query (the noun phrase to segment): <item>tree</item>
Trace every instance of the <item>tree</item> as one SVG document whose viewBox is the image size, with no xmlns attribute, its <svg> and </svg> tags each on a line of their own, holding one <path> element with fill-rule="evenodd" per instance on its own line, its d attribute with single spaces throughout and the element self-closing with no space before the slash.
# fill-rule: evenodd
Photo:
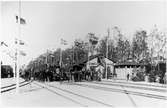
<svg viewBox="0 0 167 108">
<path fill-rule="evenodd" d="M 101 55 L 105 55 L 106 51 L 106 45 L 107 37 L 102 38 L 99 42 L 98 49 L 98 53 L 103 54 Z"/>
<path fill-rule="evenodd" d="M 86 59 L 87 59 L 88 53 L 88 43 L 80 39 L 77 39 L 73 42 L 75 43 L 74 46 L 74 50 L 73 48 L 74 52 L 74 57 L 75 63 L 78 63 L 76 64 L 80 63 Z"/>
<path fill-rule="evenodd" d="M 159 61 L 161 58 L 165 58 L 166 54 L 167 56 L 166 52 L 167 54 L 166 48 L 167 44 L 166 46 L 167 42 L 167 37 L 165 32 L 163 32 L 159 31 L 157 27 L 155 26 L 154 28 L 149 35 L 148 40 L 149 50 L 152 55 L 151 54 L 152 59 L 153 57 L 157 57 Z M 154 62 L 153 58 L 152 61 Z"/>
<path fill-rule="evenodd" d="M 112 40 L 110 38 L 108 41 L 108 58 L 110 59 L 114 59 L 115 61 L 116 57 L 115 48 Z M 97 48 L 98 52 L 99 53 L 103 55 L 106 56 L 106 46 L 107 48 L 106 43 L 107 41 L 107 37 L 105 37 L 100 40 L 99 41 L 98 50 Z"/>
<path fill-rule="evenodd" d="M 68 49 L 64 50 L 62 54 L 63 54 L 63 59 L 62 57 L 63 65 L 66 71 L 69 71 L 70 67 L 72 66 L 74 61 L 73 60 L 73 49 L 71 48 L 66 48 Z"/>
<path fill-rule="evenodd" d="M 138 30 L 140 31 L 136 31 L 136 32 L 133 39 L 132 44 L 132 55 L 134 59 L 138 62 L 143 59 L 147 57 L 148 59 L 148 48 L 146 40 L 147 36 L 147 32 L 144 30 Z"/>
<path fill-rule="evenodd" d="M 119 30 L 118 34 L 118 38 L 116 46 L 116 49 L 117 61 L 123 62 L 127 60 L 130 54 L 130 43 L 123 35 Z"/>
<path fill-rule="evenodd" d="M 167 44 L 166 46 L 167 40 L 166 34 L 165 32 L 161 32 L 155 25 L 154 27 L 150 34 L 149 35 L 148 39 L 149 51 L 151 53 L 150 58 L 151 56 L 151 64 L 153 68 L 153 66 L 155 67 L 156 65 L 156 69 L 152 69 L 151 67 L 150 73 L 153 73 L 154 71 L 154 75 L 156 75 L 160 76 L 160 81 L 161 83 L 165 74 L 165 71 L 162 71 L 161 68 L 161 62 L 163 63 L 167 62 L 165 60 L 167 54 L 165 53 L 167 52 L 166 49 Z M 164 66 L 165 68 L 165 65 Z"/>
<path fill-rule="evenodd" d="M 130 52 L 130 43 L 123 35 L 118 27 L 114 27 L 114 29 L 116 32 L 115 34 L 116 36 L 113 41 L 109 36 L 108 43 L 108 55 L 109 59 L 112 59 L 114 61 L 123 61 L 127 60 L 128 56 L 129 58 Z M 103 38 L 99 41 L 98 50 L 98 52 L 104 55 L 105 57 L 106 55 L 106 46 L 107 48 L 106 44 L 108 36 L 107 38 L 107 36 Z"/>
<path fill-rule="evenodd" d="M 125 40 L 124 44 L 125 52 L 124 50 L 124 54 L 123 57 L 124 55 L 124 60 L 127 60 L 129 58 L 131 50 L 130 42 L 127 40 Z"/>
<path fill-rule="evenodd" d="M 94 33 L 88 33 L 88 40 L 89 38 L 88 43 L 88 48 L 89 50 L 88 51 L 90 55 L 88 56 L 93 55 L 95 55 L 97 52 L 97 46 L 99 39 Z"/>
</svg>

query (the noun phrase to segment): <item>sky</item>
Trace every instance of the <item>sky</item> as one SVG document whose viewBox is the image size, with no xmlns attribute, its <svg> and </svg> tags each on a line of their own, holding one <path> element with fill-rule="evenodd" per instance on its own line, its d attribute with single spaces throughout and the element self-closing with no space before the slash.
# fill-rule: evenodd
<svg viewBox="0 0 167 108">
<path fill-rule="evenodd" d="M 159 1 L 143 1 L 139 2 L 129 1 L 122 1 L 116 2 L 112 1 L 104 2 L 75 2 L 63 2 L 49 1 L 51 2 L 43 1 L 25 1 L 21 2 L 21 17 L 26 20 L 26 25 L 21 25 L 21 36 L 18 36 L 18 25 L 16 22 L 15 15 L 18 15 L 18 11 L 19 3 L 15 1 L 10 2 L 1 2 L 1 13 L 2 31 L 2 35 L 0 36 L 0 40 L 6 42 L 10 48 L 4 48 L 6 47 L 1 48 L 2 52 L 1 56 L 4 64 L 13 64 L 12 59 L 5 54 L 10 50 L 12 53 L 14 50 L 14 42 L 15 38 L 19 38 L 25 42 L 25 45 L 19 48 L 28 54 L 24 57 L 20 56 L 19 59 L 21 64 L 27 64 L 31 60 L 35 58 L 41 54 L 47 51 L 47 49 L 52 50 L 60 47 L 60 39 L 62 38 L 68 42 L 68 44 L 65 48 L 70 46 L 75 38 L 81 38 L 85 40 L 88 33 L 93 32 L 99 37 L 102 37 L 106 35 L 108 27 L 111 31 L 111 37 L 113 36 L 112 29 L 114 26 L 118 26 L 123 34 L 129 39 L 131 39 L 136 30 L 143 29 L 148 31 L 146 32 L 150 32 L 154 25 L 156 24 L 159 29 L 164 30 L 164 28 L 167 28 L 166 25 L 167 24 L 165 18 L 167 18 L 165 13 L 167 13 L 166 2 L 162 1 L 158 2 Z"/>
</svg>

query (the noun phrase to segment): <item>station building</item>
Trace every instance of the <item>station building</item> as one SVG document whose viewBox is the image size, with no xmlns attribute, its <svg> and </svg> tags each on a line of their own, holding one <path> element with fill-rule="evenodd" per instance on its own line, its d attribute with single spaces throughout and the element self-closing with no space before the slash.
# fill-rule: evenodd
<svg viewBox="0 0 167 108">
<path fill-rule="evenodd" d="M 85 63 L 86 69 L 88 69 L 92 68 L 96 70 L 98 69 L 102 70 L 103 77 L 105 74 L 105 69 L 107 66 L 107 71 L 108 75 L 112 73 L 114 73 L 114 62 L 111 60 L 107 58 L 106 58 L 103 56 L 99 54 L 99 55 L 90 56 L 89 62 L 88 59 Z"/>
<path fill-rule="evenodd" d="M 136 73 L 140 71 L 141 72 L 145 72 L 146 70 L 146 64 L 136 62 L 131 59 L 128 60 L 124 62 L 119 62 L 115 63 L 114 68 L 114 72 L 116 73 L 117 77 L 117 79 L 123 79 L 121 80 L 127 79 L 127 74 L 131 75 L 129 76 L 131 77 L 136 76 Z"/>
</svg>

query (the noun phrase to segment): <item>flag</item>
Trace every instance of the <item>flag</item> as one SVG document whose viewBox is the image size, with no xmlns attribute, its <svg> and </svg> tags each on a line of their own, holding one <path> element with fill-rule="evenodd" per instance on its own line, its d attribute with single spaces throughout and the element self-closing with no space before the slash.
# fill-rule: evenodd
<svg viewBox="0 0 167 108">
<path fill-rule="evenodd" d="M 67 45 L 67 41 L 63 39 L 61 39 L 61 44 L 66 45 Z"/>
<path fill-rule="evenodd" d="M 22 18 L 20 18 L 20 24 L 24 24 L 22 25 L 26 24 L 26 20 Z M 16 14 L 16 23 L 19 23 L 19 18 Z"/>
<path fill-rule="evenodd" d="M 96 35 L 92 33 L 88 33 L 89 35 L 89 41 L 92 45 L 96 45 L 98 42 L 98 37 L 94 36 Z"/>
<path fill-rule="evenodd" d="M 25 43 L 21 40 L 15 39 L 15 44 L 19 43 L 19 45 L 25 45 Z"/>
<path fill-rule="evenodd" d="M 19 44 L 22 45 L 26 44 L 21 40 L 19 40 Z"/>
<path fill-rule="evenodd" d="M 26 53 L 22 51 L 19 51 L 20 55 L 25 56 L 26 56 Z"/>
<path fill-rule="evenodd" d="M 1 41 L 1 46 L 4 45 L 7 47 L 9 46 L 6 44 L 7 43 L 2 42 Z"/>
</svg>

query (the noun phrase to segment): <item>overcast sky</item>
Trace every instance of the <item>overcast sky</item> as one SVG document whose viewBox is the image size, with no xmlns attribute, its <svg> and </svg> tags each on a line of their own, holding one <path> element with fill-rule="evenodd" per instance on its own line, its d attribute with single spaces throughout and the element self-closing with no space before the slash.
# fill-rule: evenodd
<svg viewBox="0 0 167 108">
<path fill-rule="evenodd" d="M 83 38 L 88 34 L 86 33 L 92 32 L 96 34 L 100 37 L 104 36 L 107 32 L 107 28 L 111 28 L 114 26 L 118 26 L 126 37 L 130 39 L 136 30 L 141 29 L 147 30 L 149 32 L 153 27 L 155 23 L 159 29 L 164 29 L 165 24 L 165 12 L 167 13 L 164 2 L 144 2 L 146 1 L 138 2 L 134 2 L 130 1 L 126 2 L 53 2 L 55 1 L 49 2 L 38 2 L 32 1 L 30 2 L 21 2 L 21 13 L 22 17 L 26 19 L 26 25 L 21 25 L 21 35 L 20 39 L 24 40 L 26 43 L 26 45 L 20 49 L 24 49 L 27 54 L 27 57 L 20 57 L 21 63 L 26 63 L 33 58 L 37 57 L 40 54 L 46 52 L 46 49 L 51 49 L 60 47 L 60 38 L 66 39 L 70 45 L 75 38 Z M 15 17 L 18 13 L 18 2 L 2 2 L 1 5 L 2 18 L 3 30 L 3 36 L 1 36 L 1 40 L 5 41 L 13 49 L 14 40 L 17 36 L 17 26 L 16 22 Z M 7 65 L 11 59 L 3 53 L 3 63 Z"/>
</svg>

